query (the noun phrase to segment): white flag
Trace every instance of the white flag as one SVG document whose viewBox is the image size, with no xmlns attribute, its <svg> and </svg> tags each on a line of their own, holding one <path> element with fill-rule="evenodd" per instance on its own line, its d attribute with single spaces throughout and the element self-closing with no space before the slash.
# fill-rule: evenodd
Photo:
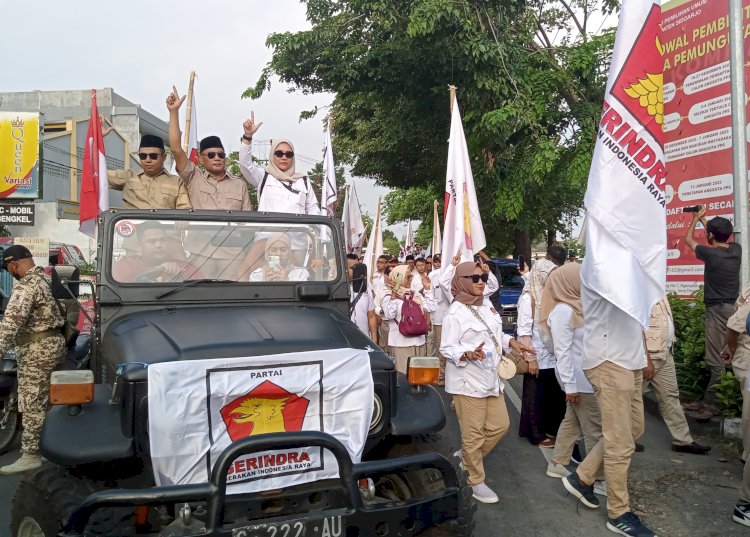
<svg viewBox="0 0 750 537">
<path fill-rule="evenodd" d="M 408 222 L 404 244 L 407 254 L 411 254 L 413 251 L 415 243 L 414 234 L 411 220 L 408 220 Z"/>
<path fill-rule="evenodd" d="M 373 288 L 373 284 L 372 280 L 373 276 L 377 271 L 377 260 L 383 253 L 383 240 L 381 222 L 381 201 L 379 197 L 377 205 L 376 213 L 372 228 L 369 237 L 367 245 L 367 254 L 365 257 L 365 263 L 367 267 L 368 285 L 369 290 Z"/>
<path fill-rule="evenodd" d="M 434 202 L 433 227 L 433 232 L 432 239 L 430 247 L 430 255 L 436 255 L 441 253 L 442 241 L 438 207 L 440 205 L 436 199 Z"/>
<path fill-rule="evenodd" d="M 362 220 L 360 206 L 353 181 L 346 192 L 342 218 L 344 228 L 347 253 L 359 253 L 364 239 L 365 227 Z"/>
<path fill-rule="evenodd" d="M 323 182 L 321 200 L 321 214 L 333 217 L 334 213 L 334 205 L 337 199 L 337 193 L 336 178 L 332 145 L 331 138 L 331 129 L 329 128 L 325 132 L 323 158 Z"/>
<path fill-rule="evenodd" d="M 624 0 L 622 7 L 597 140 L 584 201 L 586 209 L 586 254 L 582 269 L 582 280 L 592 290 L 647 328 L 651 307 L 665 295 L 666 263 L 666 221 L 664 188 L 666 175 L 662 136 L 663 108 L 663 64 L 659 39 L 660 5 L 650 0 Z"/>
<path fill-rule="evenodd" d="M 442 251 L 448 260 L 460 252 L 464 261 L 472 260 L 474 254 L 485 248 L 486 241 L 479 211 L 467 147 L 457 100 L 453 104 L 448 154 L 445 194 L 445 216 Z"/>
<path fill-rule="evenodd" d="M 150 365 L 148 372 L 149 439 L 154 476 L 157 485 L 206 483 L 218 457 L 230 444 L 246 437 L 276 432 L 321 431 L 330 434 L 343 443 L 354 462 L 360 462 L 373 410 L 374 389 L 367 351 L 356 349 L 335 349 L 277 355 L 199 360 L 192 360 L 187 369 L 184 362 L 168 362 Z M 281 488 L 338 476 L 338 466 L 332 453 L 317 447 L 269 450 L 240 456 L 233 463 L 227 475 L 228 493 L 233 494 Z"/>
</svg>

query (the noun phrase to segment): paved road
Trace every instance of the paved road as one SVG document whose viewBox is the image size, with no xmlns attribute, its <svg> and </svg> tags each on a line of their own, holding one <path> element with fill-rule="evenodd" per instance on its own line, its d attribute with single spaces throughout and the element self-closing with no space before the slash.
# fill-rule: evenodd
<svg viewBox="0 0 750 537">
<path fill-rule="evenodd" d="M 731 515 L 741 477 L 741 470 L 735 445 L 702 435 L 699 439 L 713 444 L 714 448 L 708 456 L 680 455 L 669 451 L 670 439 L 662 421 L 647 413 L 645 435 L 642 441 L 647 451 L 635 455 L 631 470 L 631 490 L 634 506 L 645 521 L 663 537 L 749 537 L 750 530 L 732 522 Z M 514 405 L 520 392 L 519 381 L 513 380 L 514 393 L 508 392 L 508 405 L 511 418 L 511 431 L 485 461 L 489 483 L 499 494 L 501 502 L 495 505 L 478 505 L 475 537 L 516 536 L 531 537 L 590 537 L 615 535 L 604 528 L 606 513 L 603 501 L 599 510 L 591 510 L 581 505 L 564 491 L 560 480 L 547 477 L 544 472 L 549 451 L 532 446 L 517 436 L 519 414 Z M 17 478 L 0 477 L 0 537 L 8 535 L 11 499 L 18 482 Z M 459 446 L 458 431 L 455 414 L 451 413 L 443 436 L 448 445 Z M 0 456 L 0 465 L 9 463 L 18 456 L 17 452 Z"/>
</svg>

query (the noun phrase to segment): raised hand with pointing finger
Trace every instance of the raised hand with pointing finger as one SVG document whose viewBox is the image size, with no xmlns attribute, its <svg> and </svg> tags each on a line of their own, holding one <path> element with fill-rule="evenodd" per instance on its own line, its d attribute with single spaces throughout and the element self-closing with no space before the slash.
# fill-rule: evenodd
<svg viewBox="0 0 750 537">
<path fill-rule="evenodd" d="M 262 125 L 264 123 L 262 122 L 255 124 L 254 111 L 251 111 L 251 117 L 243 122 L 243 126 L 244 134 L 242 138 L 242 143 L 250 144 L 253 136 Z"/>
</svg>

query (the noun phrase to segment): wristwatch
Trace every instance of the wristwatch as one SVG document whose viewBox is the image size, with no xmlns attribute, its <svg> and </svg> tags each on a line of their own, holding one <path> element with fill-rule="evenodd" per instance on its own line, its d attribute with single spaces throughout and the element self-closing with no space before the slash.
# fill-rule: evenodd
<svg viewBox="0 0 750 537">
<path fill-rule="evenodd" d="M 252 142 L 252 136 L 249 137 L 243 134 L 241 138 L 241 143 L 244 139 L 244 141 Z"/>
</svg>

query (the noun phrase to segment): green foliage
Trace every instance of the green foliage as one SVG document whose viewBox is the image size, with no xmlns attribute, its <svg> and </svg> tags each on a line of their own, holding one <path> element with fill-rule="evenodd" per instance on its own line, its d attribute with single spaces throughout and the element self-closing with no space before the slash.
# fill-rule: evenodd
<svg viewBox="0 0 750 537">
<path fill-rule="evenodd" d="M 742 412 L 742 396 L 739 381 L 732 371 L 724 371 L 716 385 L 716 399 L 722 411 L 723 417 L 728 418 L 733 418 L 740 417 Z"/>
<path fill-rule="evenodd" d="M 382 229 L 384 252 L 388 255 L 399 255 L 400 247 L 399 242 L 395 234 L 391 230 L 387 229 Z"/>
<path fill-rule="evenodd" d="M 78 265 L 79 270 L 81 275 L 87 275 L 96 276 L 96 263 L 83 262 Z"/>
<path fill-rule="evenodd" d="M 695 294 L 693 300 L 684 300 L 674 295 L 669 295 L 669 302 L 672 310 L 675 328 L 676 341 L 674 347 L 674 357 L 679 387 L 682 396 L 692 400 L 701 399 L 710 375 L 708 366 L 704 359 L 704 334 L 705 306 L 703 300 L 703 288 L 701 287 Z"/>
<path fill-rule="evenodd" d="M 270 35 L 266 44 L 273 49 L 273 58 L 244 97 L 259 98 L 275 76 L 306 94 L 332 91 L 336 96 L 331 111 L 336 121 L 335 153 L 340 160 L 352 166 L 352 175 L 373 178 L 380 185 L 398 189 L 421 189 L 411 206 L 398 203 L 410 195 L 396 193 L 393 207 L 388 206 L 389 221 L 399 221 L 404 208 L 411 209 L 406 218 L 419 219 L 418 212 L 431 222 L 432 199 L 443 192 L 450 118 L 447 85 L 456 84 L 483 222 L 491 250 L 507 250 L 519 230 L 529 230 L 528 237 L 566 228 L 581 208 L 615 33 L 607 31 L 595 36 L 588 28 L 588 20 L 598 9 L 608 13 L 618 5 L 610 0 L 564 4 L 557 0 L 536 0 L 531 2 L 470 0 L 305 0 L 310 30 Z M 556 35 L 568 36 L 554 42 Z"/>
</svg>

